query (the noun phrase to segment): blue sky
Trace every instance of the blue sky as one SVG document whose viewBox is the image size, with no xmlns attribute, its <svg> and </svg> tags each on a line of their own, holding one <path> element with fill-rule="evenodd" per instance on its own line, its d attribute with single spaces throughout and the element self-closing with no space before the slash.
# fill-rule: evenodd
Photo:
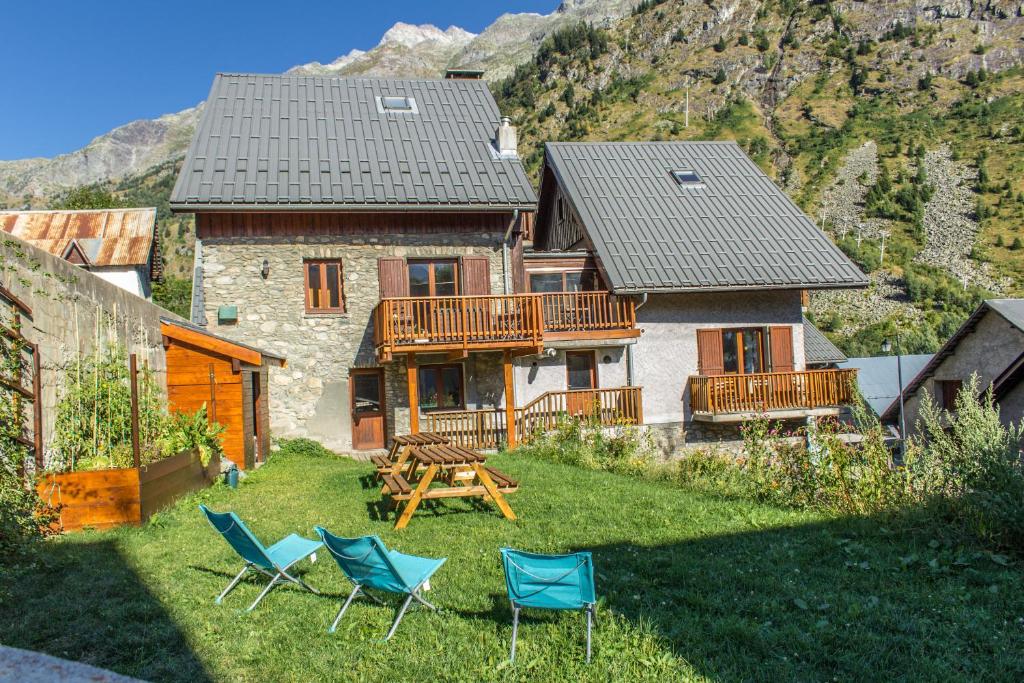
<svg viewBox="0 0 1024 683">
<path fill-rule="evenodd" d="M 215 71 L 281 72 L 294 65 L 312 61 L 329 62 L 353 48 L 368 49 L 397 21 L 417 24 L 432 23 L 444 29 L 453 24 L 477 33 L 504 12 L 552 12 L 559 0 L 412 0 L 311 2 L 187 0 L 156 2 L 149 0 L 53 0 L 46 2 L 24 0 L 5 4 L 3 37 L 0 41 L 0 160 L 54 155 L 81 148 L 94 137 L 131 120 L 154 117 L 193 106 L 206 97 Z"/>
</svg>

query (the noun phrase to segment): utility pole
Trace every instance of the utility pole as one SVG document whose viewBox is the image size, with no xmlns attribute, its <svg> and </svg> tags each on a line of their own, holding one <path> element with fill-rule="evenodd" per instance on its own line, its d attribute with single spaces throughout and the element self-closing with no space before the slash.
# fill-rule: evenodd
<svg viewBox="0 0 1024 683">
<path fill-rule="evenodd" d="M 879 233 L 881 238 L 880 249 L 880 266 L 884 264 L 885 242 L 886 238 L 889 234 L 887 230 L 883 230 Z"/>
</svg>

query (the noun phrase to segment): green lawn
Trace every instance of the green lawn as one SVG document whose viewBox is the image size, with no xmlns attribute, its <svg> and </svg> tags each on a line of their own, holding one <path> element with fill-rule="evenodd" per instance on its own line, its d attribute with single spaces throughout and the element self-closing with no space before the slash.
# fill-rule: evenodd
<svg viewBox="0 0 1024 683">
<path fill-rule="evenodd" d="M 521 491 L 508 497 L 520 520 L 508 523 L 494 509 L 475 509 L 466 501 L 447 501 L 417 514 L 407 529 L 397 533 L 377 515 L 378 492 L 364 485 L 369 466 L 345 459 L 278 456 L 234 491 L 218 485 L 157 516 L 146 528 L 80 534 L 48 541 L 37 565 L 7 573 L 0 587 L 0 641 L 154 680 L 687 680 L 1020 680 L 1024 674 L 1024 584 L 1020 567 L 1005 559 L 954 548 L 928 534 L 898 537 L 877 520 L 839 520 L 692 493 L 663 484 L 507 455 L 492 457 L 492 463 L 521 480 Z M 394 615 L 395 600 L 385 607 L 357 601 L 334 636 L 325 632 L 349 587 L 329 556 L 303 566 L 303 577 L 325 593 L 320 597 L 289 587 L 277 589 L 250 615 L 243 611 L 260 589 L 256 582 L 241 585 L 220 607 L 212 601 L 241 564 L 195 509 L 201 500 L 217 510 L 234 509 L 265 542 L 295 530 L 311 536 L 314 523 L 346 535 L 374 533 L 402 552 L 449 557 L 426 596 L 444 612 L 411 611 L 390 643 L 380 641 Z M 511 621 L 497 549 L 506 545 L 538 551 L 593 550 L 600 600 L 593 664 L 584 665 L 582 616 L 576 614 L 534 613 L 522 623 L 517 664 L 507 665 Z"/>
</svg>

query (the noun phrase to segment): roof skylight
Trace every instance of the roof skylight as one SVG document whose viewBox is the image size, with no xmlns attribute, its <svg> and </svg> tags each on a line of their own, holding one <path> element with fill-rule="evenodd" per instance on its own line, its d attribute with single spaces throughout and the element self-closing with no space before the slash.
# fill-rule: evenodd
<svg viewBox="0 0 1024 683">
<path fill-rule="evenodd" d="M 670 173 L 674 180 L 680 185 L 686 187 L 703 187 L 703 181 L 697 172 L 692 170 L 677 170 L 671 170 Z"/>
<path fill-rule="evenodd" d="M 411 97 L 403 96 L 382 96 L 380 99 L 381 106 L 385 111 L 406 112 L 415 112 L 415 102 Z"/>
</svg>

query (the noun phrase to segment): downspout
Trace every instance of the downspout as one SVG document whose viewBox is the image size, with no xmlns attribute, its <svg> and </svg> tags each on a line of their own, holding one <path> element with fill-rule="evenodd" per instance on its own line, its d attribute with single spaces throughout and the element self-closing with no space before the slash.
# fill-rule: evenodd
<svg viewBox="0 0 1024 683">
<path fill-rule="evenodd" d="M 635 375 L 633 349 L 633 344 L 628 344 L 626 347 L 627 371 L 627 386 L 635 386 Z M 635 307 L 635 311 L 639 310 L 644 305 L 647 303 L 648 293 L 644 292 L 641 296 L 640 302 Z"/>
<path fill-rule="evenodd" d="M 520 216 L 520 210 L 516 208 L 513 212 L 512 218 L 502 240 L 503 278 L 503 293 L 506 295 L 510 294 L 512 287 L 510 269 L 510 259 L 509 240 L 512 232 Z"/>
</svg>

